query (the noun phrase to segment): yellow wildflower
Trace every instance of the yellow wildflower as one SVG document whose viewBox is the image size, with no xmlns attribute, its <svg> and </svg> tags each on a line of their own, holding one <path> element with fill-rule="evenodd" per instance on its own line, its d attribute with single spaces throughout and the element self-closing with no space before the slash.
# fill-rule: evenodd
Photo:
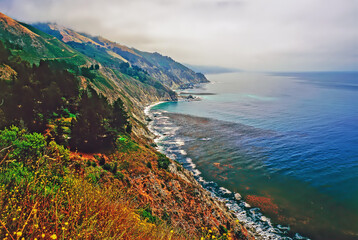
<svg viewBox="0 0 358 240">
<path fill-rule="evenodd" d="M 57 239 L 57 235 L 56 234 L 52 234 L 54 235 L 51 235 L 51 239 Z"/>
<path fill-rule="evenodd" d="M 22 232 L 20 231 L 15 234 L 19 237 L 23 236 L 22 235 Z"/>
</svg>

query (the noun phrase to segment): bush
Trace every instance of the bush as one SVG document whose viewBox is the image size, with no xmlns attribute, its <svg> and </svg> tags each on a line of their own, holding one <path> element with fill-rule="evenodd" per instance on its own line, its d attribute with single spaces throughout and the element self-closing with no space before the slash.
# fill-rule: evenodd
<svg viewBox="0 0 358 240">
<path fill-rule="evenodd" d="M 140 209 L 138 210 L 141 217 L 148 220 L 148 222 L 152 223 L 156 223 L 158 220 L 158 218 L 152 214 L 152 211 L 150 207 L 146 207 L 145 209 Z"/>
<path fill-rule="evenodd" d="M 128 161 L 125 161 L 121 164 L 120 164 L 119 168 L 122 170 L 128 170 L 128 169 L 130 165 Z"/>
<path fill-rule="evenodd" d="M 105 163 L 102 167 L 104 170 L 108 171 L 112 171 L 112 167 L 109 163 Z"/>
<path fill-rule="evenodd" d="M 124 177 L 123 173 L 119 172 L 117 172 L 114 174 L 115 178 L 116 178 L 120 180 L 122 180 Z"/>
<path fill-rule="evenodd" d="M 225 234 L 227 234 L 228 232 L 227 228 L 222 225 L 219 225 L 219 230 L 221 234 L 227 233 Z"/>
<path fill-rule="evenodd" d="M 3 185 L 11 185 L 9 186 L 18 185 L 24 185 L 32 180 L 34 176 L 33 172 L 31 172 L 25 167 L 23 163 L 15 162 L 11 162 L 6 170 L 1 174 L 0 175 L 0 183 Z"/>
<path fill-rule="evenodd" d="M 94 167 L 90 166 L 85 169 L 86 174 L 85 179 L 86 179 L 93 184 L 97 184 L 101 178 L 102 173 L 102 169 L 99 167 Z"/>
<path fill-rule="evenodd" d="M 61 159 L 61 163 L 62 162 L 68 163 L 70 160 L 70 150 L 61 145 L 58 145 L 55 141 L 51 141 L 48 146 L 49 156 L 50 156 L 57 159 Z"/>
<path fill-rule="evenodd" d="M 119 136 L 119 137 L 116 141 L 117 150 L 121 152 L 129 152 L 138 150 L 139 147 L 138 144 L 133 141 L 130 137 L 126 136 Z"/>
<path fill-rule="evenodd" d="M 166 170 L 166 168 L 167 170 L 170 164 L 170 162 L 169 158 L 168 158 L 163 154 L 158 154 L 158 158 L 157 160 L 158 164 L 158 168 L 161 168 Z"/>
<path fill-rule="evenodd" d="M 152 165 L 151 162 L 147 162 L 146 166 L 150 169 L 152 169 Z"/>
<path fill-rule="evenodd" d="M 0 146 L 2 150 L 7 148 L 11 148 L 14 150 L 10 152 L 9 157 L 10 158 L 18 160 L 27 160 L 29 159 L 34 160 L 38 158 L 42 155 L 44 150 L 46 146 L 46 142 L 44 136 L 38 133 L 33 133 L 29 134 L 24 130 L 20 130 L 17 126 L 13 126 L 9 128 L 6 128 L 0 132 Z"/>
</svg>

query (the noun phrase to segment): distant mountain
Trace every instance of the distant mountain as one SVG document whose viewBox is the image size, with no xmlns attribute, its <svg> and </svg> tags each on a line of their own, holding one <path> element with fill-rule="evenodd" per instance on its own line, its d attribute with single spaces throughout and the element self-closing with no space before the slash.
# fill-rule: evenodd
<svg viewBox="0 0 358 240">
<path fill-rule="evenodd" d="M 126 62 L 132 65 L 137 66 L 146 71 L 150 76 L 164 84 L 166 86 L 175 89 L 182 86 L 199 83 L 208 82 L 208 81 L 203 74 L 197 73 L 185 66 L 175 61 L 171 58 L 157 53 L 153 53 L 145 52 L 116 43 L 101 37 L 95 37 L 85 34 L 77 32 L 59 25 L 48 23 L 38 23 L 32 25 L 32 26 L 57 38 L 83 54 L 100 61 L 106 67 L 118 68 L 121 62 Z"/>
<path fill-rule="evenodd" d="M 197 65 L 185 64 L 187 67 L 195 71 L 200 72 L 204 74 L 213 74 L 228 73 L 235 72 L 239 72 L 242 70 L 235 68 L 229 68 L 217 66 L 211 66 Z"/>
</svg>

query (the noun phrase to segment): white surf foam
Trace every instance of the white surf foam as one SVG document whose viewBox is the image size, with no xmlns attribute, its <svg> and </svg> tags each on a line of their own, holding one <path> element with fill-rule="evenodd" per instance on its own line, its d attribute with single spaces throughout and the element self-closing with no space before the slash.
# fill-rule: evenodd
<svg viewBox="0 0 358 240">
<path fill-rule="evenodd" d="M 159 134 L 158 138 L 155 141 L 158 145 L 157 149 L 172 159 L 178 159 L 180 155 L 180 159 L 184 159 L 183 165 L 192 172 L 198 182 L 211 193 L 212 196 L 225 203 L 228 208 L 232 211 L 239 221 L 242 224 L 258 239 L 271 240 L 275 240 L 279 239 L 290 240 L 302 239 L 309 240 L 308 238 L 305 238 L 298 234 L 293 238 L 281 235 L 289 231 L 289 227 L 282 226 L 276 227 L 273 226 L 270 219 L 263 215 L 258 208 L 253 208 L 247 203 L 242 200 L 235 200 L 233 192 L 223 187 L 213 187 L 218 185 L 212 181 L 207 181 L 201 176 L 201 172 L 197 169 L 195 164 L 190 157 L 186 157 L 187 152 L 181 148 L 185 145 L 185 140 L 181 138 L 175 138 L 175 134 L 181 127 L 168 127 L 170 119 L 167 117 L 155 112 L 156 117 L 154 121 L 152 121 L 152 126 L 157 119 L 157 124 L 166 127 L 158 127 L 155 135 Z M 209 138 L 202 138 L 201 141 L 207 141 L 212 140 Z M 173 144 L 173 148 L 169 146 Z M 226 196 L 225 198 L 220 196 Z"/>
</svg>

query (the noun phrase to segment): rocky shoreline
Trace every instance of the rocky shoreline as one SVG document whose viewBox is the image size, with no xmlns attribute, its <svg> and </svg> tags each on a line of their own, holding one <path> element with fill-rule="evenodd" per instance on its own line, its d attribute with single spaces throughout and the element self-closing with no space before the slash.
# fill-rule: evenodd
<svg viewBox="0 0 358 240">
<path fill-rule="evenodd" d="M 195 178 L 192 172 L 182 167 L 182 165 L 172 159 L 169 167 L 169 171 L 173 174 L 177 176 L 182 180 L 188 184 L 192 185 L 196 201 L 200 202 L 201 208 L 203 212 L 199 213 L 197 216 L 196 222 L 202 222 L 204 225 L 210 223 L 214 227 L 224 226 L 228 229 L 232 229 L 234 232 L 234 239 L 259 239 L 241 223 L 239 221 L 232 210 L 229 209 L 224 200 L 217 197 L 212 193 L 204 188 Z M 160 137 L 151 127 L 151 122 L 150 109 L 155 106 L 164 102 L 158 102 L 145 107 L 144 112 L 148 120 L 148 129 L 152 132 L 154 136 L 153 140 L 155 143 L 155 139 Z M 235 194 L 235 199 L 240 200 L 241 198 L 241 194 Z"/>
</svg>

